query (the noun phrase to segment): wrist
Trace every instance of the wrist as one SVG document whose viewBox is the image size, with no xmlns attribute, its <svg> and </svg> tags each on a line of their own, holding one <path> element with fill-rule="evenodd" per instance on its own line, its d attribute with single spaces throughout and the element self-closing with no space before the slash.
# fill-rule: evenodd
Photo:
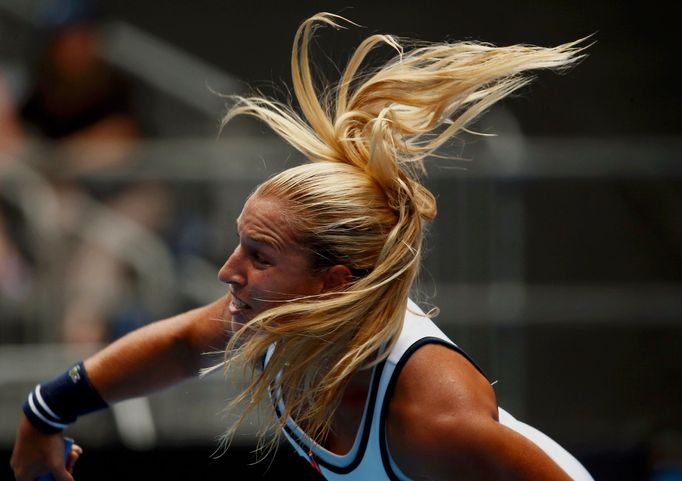
<svg viewBox="0 0 682 481">
<path fill-rule="evenodd" d="M 29 395 L 23 406 L 23 412 L 30 423 L 39 430 L 48 434 L 59 433 L 80 416 L 109 406 L 101 397 L 90 381 L 84 367 L 82 361 L 59 376 L 47 382 L 37 385 Z"/>
</svg>

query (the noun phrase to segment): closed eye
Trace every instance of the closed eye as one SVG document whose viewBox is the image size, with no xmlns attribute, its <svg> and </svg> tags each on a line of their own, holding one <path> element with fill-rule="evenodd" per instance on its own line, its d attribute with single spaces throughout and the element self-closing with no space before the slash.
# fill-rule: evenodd
<svg viewBox="0 0 682 481">
<path fill-rule="evenodd" d="M 257 251 L 256 251 L 251 254 L 252 259 L 253 258 L 254 262 L 260 266 L 269 266 L 272 264 L 271 263 L 268 258 L 267 258 Z"/>
</svg>

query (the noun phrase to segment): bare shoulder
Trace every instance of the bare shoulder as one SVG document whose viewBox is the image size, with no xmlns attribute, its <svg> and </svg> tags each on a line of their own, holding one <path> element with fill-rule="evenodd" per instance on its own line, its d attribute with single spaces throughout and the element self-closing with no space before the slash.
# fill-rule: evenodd
<svg viewBox="0 0 682 481">
<path fill-rule="evenodd" d="M 412 420 L 412 412 L 419 410 L 422 424 L 425 417 L 437 419 L 442 416 L 455 417 L 478 412 L 497 419 L 497 404 L 494 392 L 490 384 L 483 374 L 463 355 L 452 348 L 439 344 L 427 344 L 414 352 L 407 361 L 401 371 L 391 401 L 390 412 L 403 421 Z"/>
<path fill-rule="evenodd" d="M 453 451 L 462 451 L 471 440 L 471 434 L 477 423 L 497 423 L 497 403 L 494 392 L 488 381 L 466 357 L 451 348 L 438 344 L 426 344 L 413 353 L 405 364 L 400 373 L 390 401 L 386 427 L 390 451 L 402 469 L 414 477 L 418 477 L 419 471 L 426 463 L 433 464 L 438 458 L 451 456 Z"/>
<path fill-rule="evenodd" d="M 185 322 L 193 332 L 192 336 L 195 344 L 205 351 L 209 348 L 219 348 L 223 347 L 229 336 L 229 322 L 230 317 L 227 309 L 230 299 L 227 294 L 211 303 L 187 313 Z"/>
<path fill-rule="evenodd" d="M 386 428 L 389 450 L 398 466 L 411 478 L 444 481 L 466 479 L 470 481 L 522 480 L 547 481 L 570 481 L 568 475 L 540 448 L 528 439 L 499 423 L 497 403 L 492 387 L 481 373 L 461 354 L 445 346 L 433 344 L 422 347 L 412 354 L 399 374 L 397 384 L 390 400 Z"/>
</svg>

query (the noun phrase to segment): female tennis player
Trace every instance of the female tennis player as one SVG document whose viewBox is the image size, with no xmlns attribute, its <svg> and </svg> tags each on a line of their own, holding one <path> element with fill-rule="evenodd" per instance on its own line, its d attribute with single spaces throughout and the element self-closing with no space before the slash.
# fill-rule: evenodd
<svg viewBox="0 0 682 481">
<path fill-rule="evenodd" d="M 308 48 L 315 27 L 324 24 L 339 27 L 346 20 L 330 14 L 318 14 L 302 23 L 295 36 L 291 63 L 294 89 L 299 110 L 263 96 L 239 97 L 224 122 L 240 114 L 260 118 L 309 160 L 262 183 L 247 200 L 237 221 L 238 245 L 219 271 L 219 279 L 228 285 L 226 295 L 211 304 L 141 328 L 33 390 L 26 401 L 11 462 L 18 481 L 29 481 L 48 471 L 59 481 L 72 481 L 71 469 L 81 450 L 76 446 L 64 467 L 62 430 L 79 416 L 121 400 L 146 394 L 200 373 L 208 351 L 225 350 L 224 368 L 245 368 L 249 385 L 235 402 L 243 407 L 242 417 L 262 401 L 272 406 L 274 435 L 263 434 L 262 443 L 274 447 L 283 437 L 328 480 L 505 480 L 584 481 L 593 480 L 580 463 L 560 445 L 499 407 L 492 386 L 473 361 L 408 297 L 420 264 L 424 226 L 436 216 L 436 199 L 419 181 L 425 159 L 492 105 L 528 82 L 529 72 L 541 69 L 566 70 L 584 56 L 578 41 L 551 48 L 520 45 L 500 47 L 479 43 L 408 43 L 391 36 L 371 35 L 355 50 L 335 87 L 317 86 Z M 380 45 L 396 50 L 395 58 L 375 68 L 363 68 L 368 53 Z"/>
</svg>

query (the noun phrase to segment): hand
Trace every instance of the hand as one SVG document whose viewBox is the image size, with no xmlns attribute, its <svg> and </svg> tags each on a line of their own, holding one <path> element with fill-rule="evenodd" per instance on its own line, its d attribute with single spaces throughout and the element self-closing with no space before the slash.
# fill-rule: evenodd
<svg viewBox="0 0 682 481">
<path fill-rule="evenodd" d="M 64 441 L 62 433 L 52 434 L 46 434 L 38 430 L 22 415 L 16 436 L 16 440 L 10 463 L 17 481 L 34 481 L 38 476 L 51 472 L 56 481 L 74 481 L 72 474 L 73 467 L 78 458 L 82 453 L 81 447 L 74 444 L 65 465 L 64 460 Z"/>
</svg>

